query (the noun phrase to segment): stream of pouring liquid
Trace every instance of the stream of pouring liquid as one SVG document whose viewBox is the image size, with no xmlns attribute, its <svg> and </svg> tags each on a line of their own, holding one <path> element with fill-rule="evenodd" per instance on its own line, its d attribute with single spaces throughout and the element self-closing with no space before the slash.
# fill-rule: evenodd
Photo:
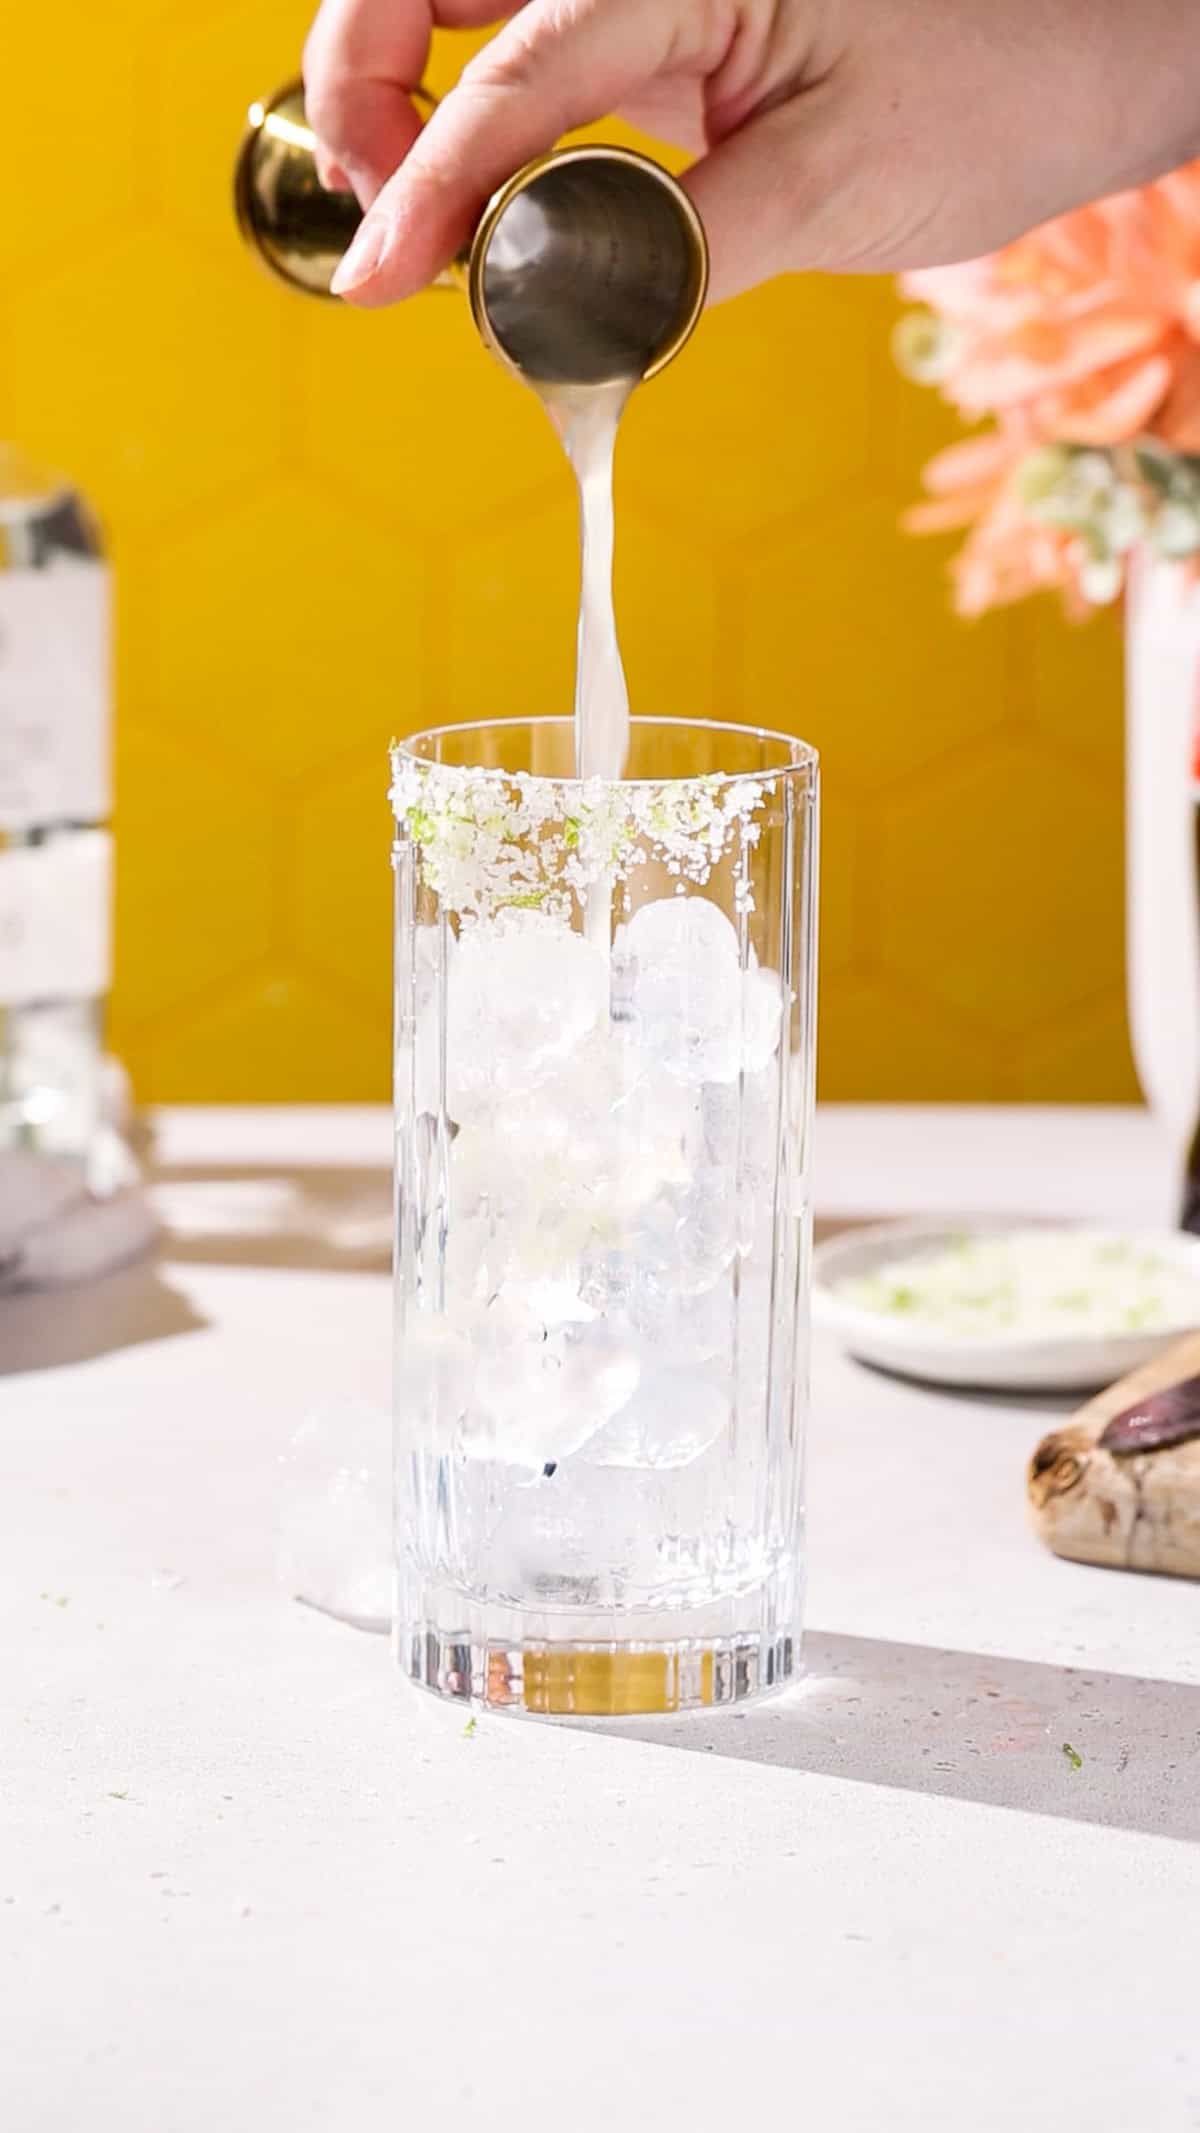
<svg viewBox="0 0 1200 2133">
<path fill-rule="evenodd" d="M 615 443 L 620 418 L 635 381 L 623 379 L 596 386 L 556 389 L 545 402 L 575 472 L 580 496 L 581 550 L 581 586 L 574 709 L 576 776 L 618 779 L 624 774 L 629 741 L 629 700 L 616 632 L 612 585 L 614 534 L 612 478 Z"/>
<path fill-rule="evenodd" d="M 626 772 L 630 726 L 629 697 L 617 638 L 612 584 L 614 543 L 613 466 L 616 436 L 620 418 L 636 380 L 631 377 L 584 388 L 564 388 L 546 396 L 546 406 L 574 469 L 580 495 L 581 583 L 574 708 L 576 777 L 617 780 Z M 588 893 L 584 932 L 608 957 L 611 940 L 612 881 L 605 876 Z"/>
</svg>

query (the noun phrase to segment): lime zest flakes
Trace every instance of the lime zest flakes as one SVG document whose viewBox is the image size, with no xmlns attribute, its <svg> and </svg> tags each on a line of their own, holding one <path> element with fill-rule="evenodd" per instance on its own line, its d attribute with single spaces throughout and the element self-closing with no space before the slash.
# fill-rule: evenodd
<svg viewBox="0 0 1200 2133">
<path fill-rule="evenodd" d="M 1083 1768 L 1083 1757 L 1071 1743 L 1066 1742 L 1062 1744 L 1062 1752 L 1073 1772 Z"/>
<path fill-rule="evenodd" d="M 1048 1225 L 1035 1229 L 983 1230 L 973 1236 L 933 1238 L 921 1249 L 898 1245 L 896 1253 L 860 1276 L 847 1276 L 837 1284 L 837 1293 L 848 1303 L 882 1317 L 899 1318 L 951 1338 L 976 1339 L 1017 1331 L 1027 1338 L 1071 1338 L 1183 1330 L 1200 1320 L 1200 1277 L 1167 1251 L 1161 1254 L 1130 1238 Z"/>
<path fill-rule="evenodd" d="M 468 1739 L 472 1738 L 476 1735 L 478 1728 L 477 1716 L 472 1715 L 463 1727 L 463 1737 Z"/>
</svg>

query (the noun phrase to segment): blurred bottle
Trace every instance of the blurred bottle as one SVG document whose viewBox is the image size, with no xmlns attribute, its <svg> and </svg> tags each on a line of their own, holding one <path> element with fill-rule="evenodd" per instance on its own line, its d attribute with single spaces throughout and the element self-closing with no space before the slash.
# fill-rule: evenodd
<svg viewBox="0 0 1200 2133">
<path fill-rule="evenodd" d="M 104 1016 L 110 964 L 111 836 L 104 823 L 109 812 L 109 575 L 92 515 L 75 491 L 28 464 L 17 450 L 0 444 L 0 1152 L 13 1146 L 88 1156 L 95 1142 L 101 1107 Z"/>
<path fill-rule="evenodd" d="M 1189 1147 L 1186 1161 L 1181 1219 L 1182 1227 L 1191 1234 L 1200 1234 L 1200 1120 L 1198 1120 Z M 1198 913 L 1200 910 L 1200 728 L 1198 728 L 1195 745 L 1192 781 L 1192 804 L 1195 869 L 1195 889 Z"/>
<path fill-rule="evenodd" d="M 1180 1217 L 1183 1227 L 1200 1234 L 1200 869 L 1200 584 L 1185 574 L 1183 565 L 1144 550 L 1130 560 L 1125 613 L 1126 693 L 1126 957 L 1130 1035 L 1138 1077 L 1164 1152 L 1169 1150 L 1183 1172 Z"/>
</svg>

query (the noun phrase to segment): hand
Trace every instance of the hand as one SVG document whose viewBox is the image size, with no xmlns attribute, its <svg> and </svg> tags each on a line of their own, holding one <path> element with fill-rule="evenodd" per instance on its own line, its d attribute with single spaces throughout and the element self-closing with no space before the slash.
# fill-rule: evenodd
<svg viewBox="0 0 1200 2133">
<path fill-rule="evenodd" d="M 1200 9 L 1181 0 L 1012 0 L 528 0 L 466 68 L 459 82 L 424 128 L 411 98 L 425 65 L 432 26 L 474 27 L 495 17 L 496 0 L 324 0 L 305 51 L 306 100 L 326 183 L 349 183 L 369 211 L 333 287 L 356 304 L 379 305 L 407 296 L 429 282 L 462 245 L 488 196 L 526 161 L 546 151 L 565 132 L 616 110 L 702 154 L 683 179 L 706 223 L 712 256 L 712 296 L 721 298 L 785 270 L 887 271 L 946 263 L 993 249 L 1040 221 L 1104 192 L 1139 183 L 1200 151 Z"/>
</svg>

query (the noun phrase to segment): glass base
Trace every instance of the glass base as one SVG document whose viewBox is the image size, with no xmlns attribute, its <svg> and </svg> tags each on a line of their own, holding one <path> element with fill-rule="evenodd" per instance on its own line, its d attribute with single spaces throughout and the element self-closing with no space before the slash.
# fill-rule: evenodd
<svg viewBox="0 0 1200 2133">
<path fill-rule="evenodd" d="M 801 1673 L 801 1641 L 794 1578 L 739 1596 L 737 1603 L 681 1612 L 625 1616 L 620 1639 L 603 1635 L 610 1622 L 539 1619 L 536 1634 L 528 1616 L 506 1606 L 471 1606 L 459 1592 L 424 1590 L 424 1615 L 401 1624 L 396 1634 L 397 1660 L 407 1678 L 440 1695 L 518 1714 L 564 1717 L 649 1715 L 737 1704 L 781 1690 Z M 785 1596 L 789 1602 L 786 1618 L 778 1603 Z"/>
</svg>

